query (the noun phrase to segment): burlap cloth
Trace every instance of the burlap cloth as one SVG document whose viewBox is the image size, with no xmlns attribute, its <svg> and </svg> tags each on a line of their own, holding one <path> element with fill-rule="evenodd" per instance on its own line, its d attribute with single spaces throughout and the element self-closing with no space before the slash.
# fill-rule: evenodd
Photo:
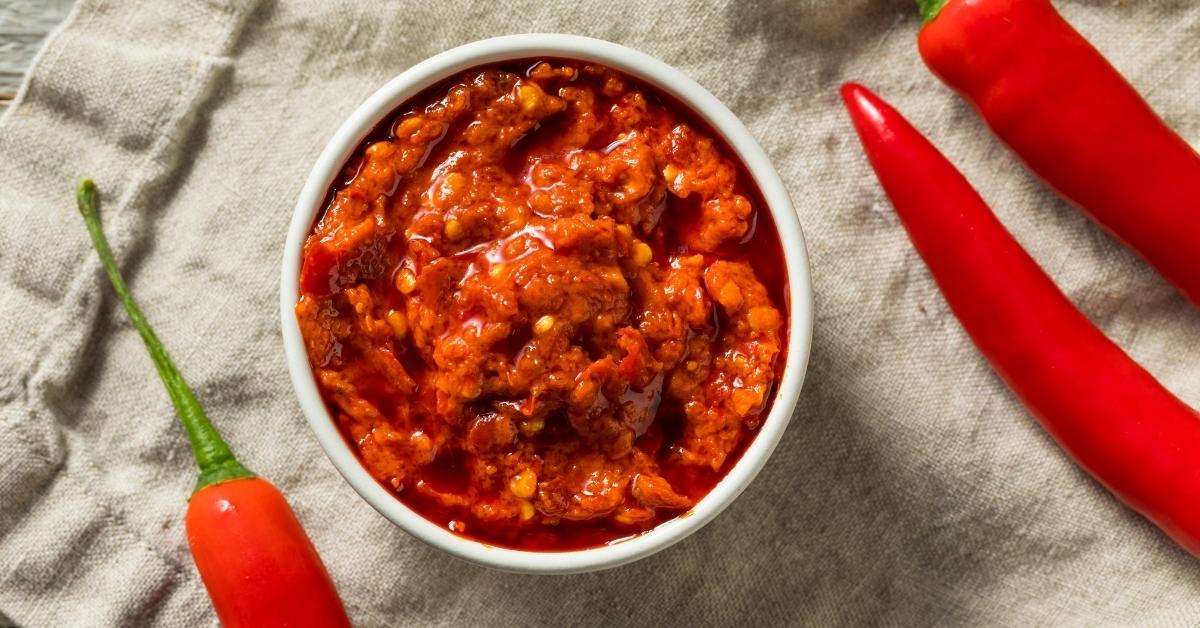
<svg viewBox="0 0 1200 628">
<path fill-rule="evenodd" d="M 919 21 L 909 0 L 591 3 L 276 2 L 85 0 L 46 45 L 19 100 L 0 125 L 0 610 L 24 626 L 205 626 L 215 622 L 185 544 L 181 514 L 195 474 L 187 446 L 143 348 L 105 284 L 72 201 L 73 186 L 86 175 L 99 182 L 109 234 L 145 309 L 211 413 L 246 463 L 282 487 L 321 550 L 357 625 L 386 625 L 1200 625 L 1200 565 L 1074 467 L 990 372 L 947 309 L 868 169 L 836 94 L 841 81 L 860 78 L 900 107 L 962 166 L 1022 242 L 1096 322 L 1184 399 L 1200 405 L 1200 314 L 1142 263 L 1036 183 L 956 98 L 923 68 L 914 46 Z M 399 531 L 359 499 L 329 464 L 303 420 L 285 372 L 277 309 L 277 286 L 284 234 L 298 190 L 317 154 L 341 120 L 381 83 L 435 52 L 487 36 L 533 31 L 583 33 L 635 47 L 675 65 L 710 89 L 743 119 L 774 160 L 794 199 L 810 245 L 818 307 L 814 354 L 797 416 L 765 471 L 738 501 L 705 529 L 670 550 L 621 569 L 573 577 L 528 577 L 490 571 L 449 558 Z M 1064 0 L 1058 4 L 1192 143 L 1200 139 L 1200 4 L 1193 1 Z"/>
</svg>

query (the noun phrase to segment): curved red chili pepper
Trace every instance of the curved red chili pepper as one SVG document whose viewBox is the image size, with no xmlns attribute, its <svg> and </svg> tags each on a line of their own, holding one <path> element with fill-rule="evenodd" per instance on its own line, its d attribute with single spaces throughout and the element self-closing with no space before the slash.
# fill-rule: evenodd
<svg viewBox="0 0 1200 628">
<path fill-rule="evenodd" d="M 197 486 L 189 501 L 185 522 L 192 555 L 221 623 L 227 627 L 304 626 L 337 628 L 350 625 L 340 598 L 316 550 L 290 507 L 277 489 L 242 466 L 212 424 L 133 299 L 119 271 L 98 219 L 95 184 L 84 180 L 77 192 L 78 204 L 93 243 L 113 287 L 145 345 L 184 426 L 200 470 Z"/>
<path fill-rule="evenodd" d="M 1009 233 L 961 173 L 895 110 L 860 85 L 848 84 L 842 92 L 867 155 L 917 250 L 922 255 L 950 306 L 985 357 L 1050 434 L 1087 471 L 1131 507 L 1150 519 L 1192 554 L 1200 557 L 1200 415 L 1176 398 L 1093 325 L 1071 303 Z"/>
<path fill-rule="evenodd" d="M 335 588 L 310 540 L 281 493 L 270 483 L 258 477 L 222 482 L 202 488 L 193 495 L 188 504 L 186 522 L 189 548 L 222 624 L 226 626 L 299 626 L 327 627 L 350 626 Z"/>
<path fill-rule="evenodd" d="M 1046 183 L 1141 255 L 1199 306 L 1200 300 L 1200 155 L 1165 123 L 1115 68 L 1054 9 L 1049 0 L 922 0 L 927 22 L 919 36 L 920 53 L 931 70 L 970 102 L 997 135 Z"/>
</svg>

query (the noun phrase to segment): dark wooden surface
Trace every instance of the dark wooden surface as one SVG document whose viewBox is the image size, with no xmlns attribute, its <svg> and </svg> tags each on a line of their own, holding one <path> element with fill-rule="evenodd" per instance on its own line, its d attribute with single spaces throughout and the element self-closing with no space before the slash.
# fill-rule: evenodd
<svg viewBox="0 0 1200 628">
<path fill-rule="evenodd" d="M 4 109 L 15 95 L 33 59 L 48 33 L 61 23 L 74 4 L 74 0 L 0 0 L 0 110 Z"/>
</svg>

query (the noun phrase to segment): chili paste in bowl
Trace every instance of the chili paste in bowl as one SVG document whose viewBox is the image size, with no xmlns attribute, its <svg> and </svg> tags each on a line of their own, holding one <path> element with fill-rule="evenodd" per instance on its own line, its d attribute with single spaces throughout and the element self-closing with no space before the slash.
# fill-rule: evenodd
<svg viewBox="0 0 1200 628">
<path fill-rule="evenodd" d="M 750 175 L 723 139 L 676 99 L 627 74 L 598 63 L 546 56 L 489 63 L 462 70 L 406 101 L 362 140 L 327 193 L 301 248 L 295 317 L 319 395 L 340 432 L 374 480 L 403 504 L 445 531 L 501 549 L 566 551 L 597 547 L 638 535 L 690 511 L 735 466 L 767 416 L 784 370 L 789 328 L 788 270 L 776 225 Z"/>
</svg>

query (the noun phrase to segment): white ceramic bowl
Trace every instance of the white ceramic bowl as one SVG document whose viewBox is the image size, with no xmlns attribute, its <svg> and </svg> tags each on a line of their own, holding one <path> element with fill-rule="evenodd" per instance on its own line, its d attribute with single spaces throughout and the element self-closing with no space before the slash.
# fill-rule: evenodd
<svg viewBox="0 0 1200 628">
<path fill-rule="evenodd" d="M 553 34 L 530 34 L 492 38 L 448 50 L 408 69 L 375 92 L 341 125 L 320 155 L 299 195 L 285 246 L 281 286 L 282 332 L 291 378 L 301 406 L 323 449 L 339 472 L 368 503 L 396 525 L 425 542 L 463 559 L 494 568 L 527 573 L 574 573 L 609 568 L 648 556 L 677 542 L 709 522 L 742 492 L 764 465 L 780 439 L 795 408 L 810 353 L 813 307 L 807 251 L 795 212 L 781 180 L 762 149 L 741 122 L 707 90 L 677 70 L 642 53 L 613 43 L 576 36 Z M 755 438 L 729 473 L 688 513 L 631 538 L 600 547 L 564 552 L 537 552 L 501 548 L 455 535 L 412 511 L 371 477 L 340 433 L 321 398 L 308 362 L 295 313 L 302 245 L 334 179 L 362 140 L 400 105 L 423 90 L 462 71 L 485 64 L 536 57 L 552 57 L 597 62 L 626 73 L 680 100 L 722 135 L 748 169 L 765 200 L 781 238 L 787 270 L 790 315 L 786 363 L 771 410 Z"/>
</svg>

